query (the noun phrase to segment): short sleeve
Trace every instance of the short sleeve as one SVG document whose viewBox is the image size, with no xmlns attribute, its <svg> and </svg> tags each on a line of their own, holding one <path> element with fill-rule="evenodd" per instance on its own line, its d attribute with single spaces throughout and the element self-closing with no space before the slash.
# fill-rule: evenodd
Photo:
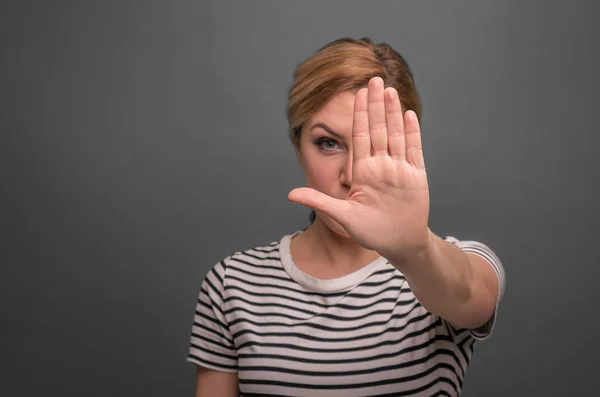
<svg viewBox="0 0 600 397">
<path fill-rule="evenodd" d="M 214 266 L 206 275 L 201 286 L 193 320 L 189 351 L 187 361 L 211 369 L 226 372 L 237 373 L 237 351 L 234 345 L 232 336 L 229 330 L 225 314 L 223 308 L 225 279 L 228 257 Z"/>
<path fill-rule="evenodd" d="M 458 246 L 463 252 L 475 254 L 483 258 L 494 270 L 498 278 L 499 291 L 495 309 L 492 316 L 490 318 L 485 324 L 477 328 L 468 330 L 475 339 L 481 340 L 486 339 L 492 334 L 496 320 L 499 305 L 503 297 L 506 283 L 504 268 L 499 258 L 491 248 L 480 242 L 465 240 L 459 240 L 451 236 L 447 236 L 444 240 Z"/>
</svg>

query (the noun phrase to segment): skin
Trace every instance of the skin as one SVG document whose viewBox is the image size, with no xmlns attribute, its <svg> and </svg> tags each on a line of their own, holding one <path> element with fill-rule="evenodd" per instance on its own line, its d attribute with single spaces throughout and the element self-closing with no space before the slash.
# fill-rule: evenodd
<svg viewBox="0 0 600 397">
<path fill-rule="evenodd" d="M 382 79 L 377 77 L 357 93 L 345 92 L 336 95 L 306 123 L 296 148 L 298 160 L 306 175 L 306 187 L 294 189 L 287 195 L 290 201 L 312 208 L 318 213 L 315 222 L 306 231 L 292 238 L 291 247 L 293 260 L 300 269 L 311 276 L 323 279 L 340 277 L 357 270 L 381 256 L 386 257 L 406 278 L 414 293 L 424 307 L 460 328 L 474 328 L 484 324 L 493 314 L 498 294 L 498 279 L 490 264 L 477 255 L 464 253 L 458 248 L 435 235 L 428 227 L 429 209 L 429 191 L 421 141 L 420 127 L 415 112 L 403 112 L 397 93 L 393 88 L 384 88 Z M 237 375 L 197 367 L 196 396 L 238 397 Z"/>
<path fill-rule="evenodd" d="M 200 366 L 196 366 L 196 384 L 195 397 L 239 397 L 237 374 L 218 371 L 207 369 Z"/>
</svg>

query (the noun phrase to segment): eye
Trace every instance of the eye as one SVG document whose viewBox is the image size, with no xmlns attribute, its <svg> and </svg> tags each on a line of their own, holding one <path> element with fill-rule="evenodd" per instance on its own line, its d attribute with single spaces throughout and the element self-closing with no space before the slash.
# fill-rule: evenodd
<svg viewBox="0 0 600 397">
<path fill-rule="evenodd" d="M 334 139 L 326 137 L 322 137 L 324 138 L 316 139 L 315 143 L 319 148 L 325 151 L 332 151 L 338 148 L 339 146 L 338 142 Z"/>
</svg>

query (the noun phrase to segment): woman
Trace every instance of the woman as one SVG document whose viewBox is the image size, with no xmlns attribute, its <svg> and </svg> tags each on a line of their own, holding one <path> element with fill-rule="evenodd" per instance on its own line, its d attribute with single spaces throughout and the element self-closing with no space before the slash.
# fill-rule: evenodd
<svg viewBox="0 0 600 397">
<path fill-rule="evenodd" d="M 289 97 L 288 116 L 291 136 L 299 163 L 306 173 L 306 187 L 292 190 L 288 199 L 313 209 L 311 226 L 264 246 L 237 252 L 215 265 L 203 281 L 195 314 L 188 360 L 197 365 L 196 396 L 278 395 L 295 396 L 409 396 L 459 395 L 476 340 L 490 336 L 504 287 L 503 267 L 491 249 L 479 242 L 437 237 L 428 227 L 429 193 L 419 127 L 420 105 L 412 74 L 404 59 L 386 44 L 375 45 L 369 40 L 340 39 L 326 45 L 298 67 Z"/>
</svg>

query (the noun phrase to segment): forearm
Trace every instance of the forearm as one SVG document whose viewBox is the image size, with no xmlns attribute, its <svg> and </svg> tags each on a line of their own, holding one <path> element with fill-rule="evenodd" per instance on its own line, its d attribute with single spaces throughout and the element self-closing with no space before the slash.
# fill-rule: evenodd
<svg viewBox="0 0 600 397">
<path fill-rule="evenodd" d="M 492 302 L 486 296 L 490 294 L 484 290 L 485 302 L 472 302 L 481 297 L 483 288 L 479 285 L 481 269 L 475 266 L 466 254 L 459 248 L 447 242 L 430 232 L 429 242 L 424 250 L 418 254 L 408 255 L 400 252 L 387 258 L 390 262 L 404 274 L 413 292 L 419 301 L 427 310 L 436 314 L 458 327 L 471 328 L 477 327 L 487 320 L 493 309 L 487 302 Z"/>
</svg>

